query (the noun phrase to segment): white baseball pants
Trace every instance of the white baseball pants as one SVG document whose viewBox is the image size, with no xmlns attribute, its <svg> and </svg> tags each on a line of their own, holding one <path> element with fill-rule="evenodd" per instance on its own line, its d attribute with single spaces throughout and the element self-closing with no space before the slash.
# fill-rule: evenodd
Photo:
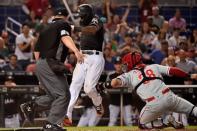
<svg viewBox="0 0 197 131">
<path fill-rule="evenodd" d="M 120 112 L 120 106 L 113 105 L 109 105 L 110 117 L 109 115 L 110 119 L 108 125 L 109 126 L 115 126 L 118 118 L 118 116 Z M 123 107 L 123 117 L 125 124 L 125 125 L 130 126 L 132 125 L 132 115 L 131 113 L 132 109 L 131 105 L 127 105 Z"/>
<path fill-rule="evenodd" d="M 16 128 L 20 127 L 20 118 L 19 114 L 14 114 L 12 118 L 5 118 L 5 127 L 8 128 Z"/>
<path fill-rule="evenodd" d="M 172 92 L 171 91 L 166 94 L 159 97 L 152 101 L 147 103 L 143 108 L 140 114 L 140 124 L 145 124 L 150 122 L 156 119 L 162 115 L 163 114 L 169 112 L 185 113 L 185 114 L 189 115 L 191 111 L 194 116 L 197 116 L 197 107 L 193 108 L 194 106 L 193 104 L 184 99 L 180 97 L 179 97 Z"/>
<path fill-rule="evenodd" d="M 96 126 L 100 120 L 102 118 L 99 116 L 97 116 L 96 109 L 95 111 L 94 107 L 90 107 L 92 108 L 87 108 L 81 117 L 79 121 L 77 126 L 79 127 L 86 126 Z"/>
<path fill-rule="evenodd" d="M 68 118 L 72 119 L 72 114 L 73 108 L 76 102 L 82 87 L 84 83 L 84 90 L 87 95 L 92 99 L 94 105 L 96 106 L 100 105 L 102 101 L 102 97 L 100 95 L 97 91 L 95 87 L 101 75 L 104 68 L 104 66 L 105 60 L 104 60 L 102 52 L 100 52 L 99 55 L 85 55 L 84 63 L 80 64 L 78 62 L 74 70 L 72 80 L 70 87 L 71 98 L 70 101 L 68 108 L 67 113 Z"/>
</svg>

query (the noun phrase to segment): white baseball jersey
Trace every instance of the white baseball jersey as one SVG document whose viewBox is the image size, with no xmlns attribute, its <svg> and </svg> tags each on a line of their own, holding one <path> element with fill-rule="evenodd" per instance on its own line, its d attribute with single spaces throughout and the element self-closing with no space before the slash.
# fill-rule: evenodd
<svg viewBox="0 0 197 131">
<path fill-rule="evenodd" d="M 154 79 L 154 80 L 147 81 L 141 84 L 137 90 L 137 94 L 144 100 L 148 98 L 154 96 L 159 96 L 163 88 L 167 87 L 166 86 L 164 82 L 158 79 Z M 129 87 L 134 89 L 142 80 L 143 79 L 143 75 L 142 75 L 141 71 L 137 70 L 131 70 L 130 72 L 126 73 L 123 74 L 118 77 L 117 78 L 121 79 L 122 83 L 122 86 Z M 162 79 L 162 75 L 160 74 L 169 75 L 169 67 L 163 66 L 156 64 L 152 64 L 154 65 L 149 65 L 145 66 L 144 71 L 147 77 L 161 77 Z"/>
</svg>

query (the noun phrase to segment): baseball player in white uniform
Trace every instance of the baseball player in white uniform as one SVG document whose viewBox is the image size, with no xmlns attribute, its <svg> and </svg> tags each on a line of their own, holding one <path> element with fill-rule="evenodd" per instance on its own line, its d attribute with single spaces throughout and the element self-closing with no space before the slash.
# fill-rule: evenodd
<svg viewBox="0 0 197 131">
<path fill-rule="evenodd" d="M 162 79 L 162 75 L 167 75 L 171 76 L 172 75 L 182 77 L 188 77 L 189 75 L 183 71 L 178 68 L 174 67 L 170 67 L 158 65 L 159 64 L 147 65 L 143 64 L 142 59 L 141 53 L 137 52 L 133 52 L 133 53 L 126 54 L 122 59 L 122 64 L 127 66 L 127 73 L 125 73 L 117 77 L 110 82 L 105 83 L 105 87 L 107 88 L 114 87 L 112 88 L 123 87 L 128 87 L 135 91 L 140 97 L 142 99 L 146 102 L 146 104 L 143 108 L 140 114 L 139 123 L 139 127 L 143 129 L 146 128 L 146 124 L 147 124 L 161 116 L 163 114 L 167 112 L 174 112 L 183 113 L 197 117 L 197 107 L 188 101 L 180 97 L 179 97 L 172 92 L 163 81 Z"/>
<path fill-rule="evenodd" d="M 84 86 L 84 92 L 91 98 L 95 108 L 98 116 L 102 116 L 104 112 L 104 110 L 102 104 L 102 98 L 95 88 L 101 75 L 104 68 L 104 59 L 102 51 L 103 42 L 104 38 L 104 31 L 103 24 L 95 14 L 91 5 L 87 4 L 83 4 L 79 6 L 79 15 L 81 18 L 80 23 L 80 27 L 74 28 L 77 30 L 81 32 L 80 44 L 80 48 L 81 52 L 85 55 L 84 63 L 80 64 L 77 64 L 74 70 L 72 80 L 70 87 L 71 99 L 68 107 L 67 114 L 68 119 L 65 119 L 64 123 L 65 125 L 69 125 L 72 121 L 72 114 L 73 108 L 76 102 L 82 87 Z"/>
</svg>

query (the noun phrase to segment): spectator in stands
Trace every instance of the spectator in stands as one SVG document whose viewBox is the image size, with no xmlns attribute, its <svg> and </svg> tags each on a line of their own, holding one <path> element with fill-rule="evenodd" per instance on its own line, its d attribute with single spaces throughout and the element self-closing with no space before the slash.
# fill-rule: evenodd
<svg viewBox="0 0 197 131">
<path fill-rule="evenodd" d="M 151 43 L 155 37 L 155 34 L 151 31 L 149 26 L 147 22 L 144 22 L 142 25 L 142 43 L 144 43 L 147 47 L 151 47 Z"/>
<path fill-rule="evenodd" d="M 112 32 L 116 30 L 117 23 L 118 24 L 119 24 L 123 22 L 126 22 L 128 15 L 130 11 L 130 4 L 127 5 L 128 7 L 125 12 L 120 19 L 120 16 L 117 14 L 112 14 L 111 10 L 110 9 L 111 2 L 108 0 L 106 1 L 106 5 L 107 19 L 107 25 L 109 26 L 107 26 Z"/>
<path fill-rule="evenodd" d="M 139 4 L 140 12 L 141 23 L 147 22 L 148 15 L 149 16 L 153 15 L 152 14 L 152 8 L 153 6 L 157 6 L 157 0 L 139 0 Z"/>
<path fill-rule="evenodd" d="M 9 56 L 9 62 L 5 67 L 4 65 L 3 70 L 7 72 L 8 71 L 14 72 L 17 71 L 22 71 L 22 67 L 17 63 L 17 56 L 14 54 L 13 54 Z"/>
<path fill-rule="evenodd" d="M 134 43 L 132 42 L 132 38 L 131 34 L 126 34 L 124 37 L 124 43 L 121 45 L 119 47 L 117 51 L 119 55 L 127 54 L 128 53 L 135 49 L 136 49 L 140 50 L 138 46 Z"/>
<path fill-rule="evenodd" d="M 167 66 L 176 67 L 175 57 L 171 55 L 170 55 L 164 59 L 161 64 L 162 65 Z"/>
<path fill-rule="evenodd" d="M 197 28 L 196 28 L 194 29 L 193 30 L 191 36 L 189 38 L 189 47 L 191 48 L 195 48 L 197 51 Z"/>
<path fill-rule="evenodd" d="M 114 60 L 111 54 L 111 48 L 107 47 L 105 47 L 104 51 L 104 55 L 105 63 L 104 70 L 108 72 L 109 71 L 113 71 L 114 69 Z"/>
<path fill-rule="evenodd" d="M 9 53 L 9 52 L 6 46 L 5 47 L 5 42 L 1 36 L 0 38 L 0 58 L 5 59 L 8 57 Z"/>
<path fill-rule="evenodd" d="M 1 35 L 1 36 L 3 39 L 5 43 L 5 47 L 10 48 L 8 47 L 9 45 L 9 35 L 7 31 L 6 30 L 2 30 Z"/>
<path fill-rule="evenodd" d="M 34 43 L 34 38 L 30 33 L 30 28 L 28 24 L 26 23 L 25 22 L 22 26 L 22 33 L 17 36 L 16 39 L 16 45 L 15 54 L 17 55 L 19 64 L 22 66 L 23 70 L 25 70 L 27 65 L 30 64 L 30 60 L 32 59 L 32 50 Z"/>
<path fill-rule="evenodd" d="M 149 24 L 150 31 L 154 32 L 155 34 L 159 34 L 158 33 L 160 29 L 157 25 L 153 24 L 153 18 L 149 17 L 147 19 L 148 26 Z"/>
<path fill-rule="evenodd" d="M 185 51 L 181 49 L 180 51 L 179 49 L 178 55 L 180 59 L 179 63 L 178 61 L 177 63 L 177 67 L 183 70 L 188 73 L 196 73 L 197 71 L 197 65 L 194 61 L 188 60 L 187 59 L 186 52 Z"/>
<path fill-rule="evenodd" d="M 161 42 L 161 49 L 154 49 L 150 55 L 150 57 L 154 60 L 155 64 L 161 64 L 161 62 L 162 62 L 164 58 L 168 56 L 168 42 L 165 40 Z"/>
<path fill-rule="evenodd" d="M 120 94 L 110 94 L 110 98 L 109 113 L 110 111 L 109 118 L 110 116 L 108 126 L 115 126 L 117 123 L 118 118 L 120 111 Z M 131 102 L 132 97 L 131 93 L 124 93 L 123 98 L 124 102 L 123 100 L 123 117 L 125 124 L 125 125 L 130 126 L 132 125 L 131 112 L 132 111 Z M 119 75 L 121 75 L 123 73 L 121 63 L 121 59 L 120 57 L 116 57 L 114 67 L 115 67 L 115 71 L 109 74 L 108 79 L 109 80 L 111 80 Z"/>
<path fill-rule="evenodd" d="M 45 29 L 47 27 L 49 18 L 48 17 L 47 15 L 43 15 L 40 21 L 35 28 L 35 30 L 38 34 L 39 33 Z"/>
<path fill-rule="evenodd" d="M 197 50 L 194 48 L 190 48 L 188 51 L 188 60 L 194 61 L 197 65 Z"/>
<path fill-rule="evenodd" d="M 41 19 L 42 16 L 47 8 L 48 8 L 49 4 L 48 0 L 24 0 L 24 5 L 22 6 L 26 6 L 26 10 L 25 13 L 27 13 L 29 15 L 31 11 L 34 11 L 35 13 L 36 18 Z"/>
<path fill-rule="evenodd" d="M 174 48 L 178 47 L 179 44 L 181 40 L 180 31 L 180 29 L 179 28 L 175 28 L 173 31 L 173 35 L 169 38 L 168 43 L 169 41 L 169 47 L 174 47 Z"/>
<path fill-rule="evenodd" d="M 181 49 L 182 49 L 187 52 L 189 49 L 189 47 L 188 42 L 186 38 L 181 38 L 181 40 L 178 46 L 180 50 Z"/>
<path fill-rule="evenodd" d="M 142 36 L 143 36 L 141 32 L 140 32 L 136 34 L 136 38 L 135 45 L 137 45 L 141 51 L 142 53 L 146 53 L 147 51 L 147 49 L 144 43 L 142 43 Z"/>
<path fill-rule="evenodd" d="M 159 15 L 159 7 L 157 6 L 153 6 L 152 9 L 152 16 L 147 17 L 150 18 L 152 18 L 153 22 L 153 24 L 159 27 L 160 29 L 163 25 L 164 21 L 165 20 L 163 16 Z"/>
<path fill-rule="evenodd" d="M 166 33 L 166 39 L 169 39 L 171 36 L 170 28 L 169 27 L 169 22 L 168 21 L 164 21 L 164 22 L 161 29 Z"/>
<path fill-rule="evenodd" d="M 44 14 L 45 15 L 46 15 L 48 22 L 48 23 L 52 22 L 52 16 L 56 15 L 55 14 L 54 8 L 50 7 L 49 6 Z"/>
<path fill-rule="evenodd" d="M 19 128 L 20 126 L 20 117 L 18 113 L 18 107 L 17 109 L 18 105 L 19 95 L 15 94 L 9 94 L 7 93 L 3 96 L 5 97 L 4 101 L 5 113 L 5 127 L 8 128 Z M 15 81 L 14 83 L 14 78 L 11 76 L 6 76 L 6 79 L 4 85 L 8 87 L 9 88 L 14 88 L 16 85 Z"/>
<path fill-rule="evenodd" d="M 154 48 L 158 49 L 161 49 L 161 41 L 166 40 L 166 32 L 165 31 L 161 29 L 159 32 L 159 34 L 155 37 L 151 43 L 152 47 L 152 49 L 156 49 Z"/>
<path fill-rule="evenodd" d="M 29 17 L 26 21 L 26 23 L 28 23 L 31 29 L 34 30 L 39 22 L 39 21 L 36 17 L 35 13 L 32 9 L 32 11 L 30 11 Z M 34 32 L 34 31 L 33 30 L 33 32 Z"/>
<path fill-rule="evenodd" d="M 120 46 L 125 42 L 124 39 L 125 35 L 128 34 L 132 33 L 133 31 L 133 29 L 129 27 L 127 23 L 125 22 L 120 23 L 122 24 L 117 24 L 117 28 L 116 28 L 114 36 L 116 41 L 117 41 L 119 46 Z"/>
<path fill-rule="evenodd" d="M 182 18 L 180 9 L 176 9 L 176 11 L 174 17 L 169 20 L 169 24 L 171 29 L 174 30 L 172 29 L 178 28 L 182 31 L 185 31 L 186 29 L 186 20 L 183 18 Z"/>
</svg>

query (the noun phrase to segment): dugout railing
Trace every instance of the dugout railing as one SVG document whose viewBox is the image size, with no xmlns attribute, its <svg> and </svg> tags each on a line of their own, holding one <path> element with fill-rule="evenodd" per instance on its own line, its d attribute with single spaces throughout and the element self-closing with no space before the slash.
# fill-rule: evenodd
<svg viewBox="0 0 197 131">
<path fill-rule="evenodd" d="M 4 105 L 4 95 L 8 93 L 9 94 L 17 93 L 18 94 L 40 94 L 41 92 L 41 90 L 38 85 L 18 85 L 13 88 L 7 87 L 4 85 L 0 85 L 0 127 L 4 127 L 4 112 L 5 114 Z M 121 88 L 117 89 L 112 89 L 106 90 L 110 93 L 113 93 L 120 94 L 120 126 L 124 125 L 123 124 L 123 94 L 126 93 L 130 93 L 132 92 L 131 88 Z M 181 89 L 187 90 L 191 93 L 196 87 L 197 89 L 197 85 L 167 85 L 173 90 L 183 90 Z"/>
</svg>

